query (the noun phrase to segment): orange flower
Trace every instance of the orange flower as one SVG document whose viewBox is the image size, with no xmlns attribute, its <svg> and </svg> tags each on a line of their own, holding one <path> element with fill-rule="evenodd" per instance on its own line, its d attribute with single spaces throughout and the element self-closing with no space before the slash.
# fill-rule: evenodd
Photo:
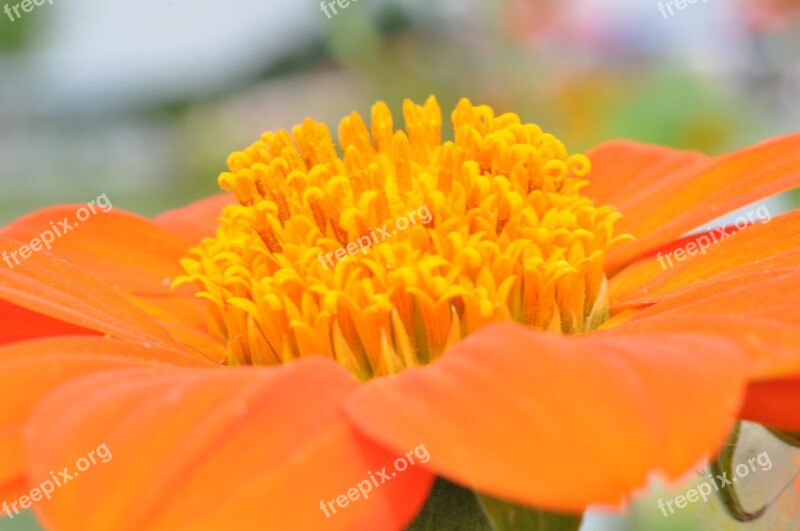
<svg viewBox="0 0 800 531">
<path fill-rule="evenodd" d="M 800 325 L 796 293 L 800 274 L 798 211 L 749 225 L 734 236 L 710 230 L 708 247 L 681 236 L 719 216 L 800 184 L 800 134 L 788 135 L 718 158 L 622 141 L 605 143 L 584 155 L 570 155 L 556 138 L 517 118 L 462 100 L 453 113 L 455 141 L 442 143 L 440 110 L 432 97 L 422 106 L 404 103 L 406 132 L 395 131 L 390 113 L 382 102 L 373 107 L 371 134 L 357 113 L 340 125 L 338 154 L 327 128 L 309 119 L 290 133 L 270 133 L 241 153 L 232 154 L 218 182 L 228 193 L 149 220 L 117 209 L 93 217 L 15 267 L 0 266 L 0 383 L 7 398 L 0 407 L 0 500 L 14 500 L 102 443 L 114 457 L 33 506 L 40 520 L 52 529 L 393 529 L 408 524 L 424 504 L 435 474 L 499 499 L 552 510 L 578 513 L 592 503 L 619 504 L 658 470 L 673 479 L 715 452 L 739 416 L 800 431 Z M 423 443 L 430 460 L 412 467 L 327 517 L 320 507 Z M 12 253 L 77 208 L 69 204 L 38 211 L 14 222 L 0 232 L 0 253 Z"/>
</svg>

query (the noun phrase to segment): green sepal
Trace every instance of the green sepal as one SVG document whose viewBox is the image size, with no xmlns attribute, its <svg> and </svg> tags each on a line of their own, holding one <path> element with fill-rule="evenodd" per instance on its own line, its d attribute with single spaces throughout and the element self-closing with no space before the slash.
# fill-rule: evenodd
<svg viewBox="0 0 800 531">
<path fill-rule="evenodd" d="M 442 478 L 437 478 L 427 502 L 415 520 L 405 531 L 577 531 L 580 527 L 583 516 L 577 515 L 555 513 L 521 506 L 474 492 Z"/>
<path fill-rule="evenodd" d="M 437 478 L 434 483 L 433 488 L 425 505 L 413 523 L 408 527 L 406 531 L 492 531 L 492 527 L 483 512 L 473 492 L 456 484 L 441 478 Z"/>
<path fill-rule="evenodd" d="M 727 513 L 733 518 L 740 522 L 748 522 L 753 521 L 761 517 L 769 506 L 766 505 L 754 512 L 749 512 L 744 509 L 736 492 L 734 484 L 731 484 L 718 489 L 717 493 Z M 716 476 L 722 476 L 735 478 L 733 468 L 733 460 L 737 445 L 739 436 L 740 424 L 737 422 L 728 440 L 723 446 L 720 452 L 715 460 L 711 462 L 710 467 L 711 472 Z"/>
<path fill-rule="evenodd" d="M 792 446 L 796 448 L 800 448 L 800 433 L 797 432 L 783 431 L 770 428 L 766 428 L 772 435 L 784 443 L 788 445 Z"/>
<path fill-rule="evenodd" d="M 518 505 L 481 494 L 475 493 L 486 515 L 495 531 L 578 531 L 582 522 L 582 515 L 552 512 Z"/>
</svg>

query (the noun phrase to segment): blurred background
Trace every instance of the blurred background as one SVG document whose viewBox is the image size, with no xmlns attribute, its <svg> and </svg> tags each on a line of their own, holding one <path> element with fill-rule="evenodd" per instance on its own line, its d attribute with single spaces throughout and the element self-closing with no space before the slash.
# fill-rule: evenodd
<svg viewBox="0 0 800 531">
<path fill-rule="evenodd" d="M 204 0 L 142 0 L 125 4 L 67 0 L 48 0 L 28 13 L 0 13 L 0 226 L 29 210 L 56 203 L 85 203 L 105 192 L 114 206 L 149 215 L 216 193 L 216 176 L 225 166 L 226 155 L 253 142 L 263 131 L 288 128 L 309 116 L 334 124 L 354 110 L 367 114 L 373 101 L 383 98 L 397 113 L 405 96 L 420 101 L 434 93 L 447 114 L 462 95 L 501 112 L 512 111 L 554 133 L 573 151 L 585 150 L 606 139 L 621 137 L 718 154 L 800 128 L 800 0 L 697 0 L 678 10 L 674 2 L 653 0 L 351 0 L 349 7 L 325 14 L 317 0 L 243 0 L 227 3 Z M 783 492 L 766 518 L 743 528 L 724 519 L 721 506 L 710 503 L 690 508 L 664 519 L 653 500 L 666 494 L 655 486 L 620 517 L 598 513 L 584 529 L 800 529 L 800 493 L 796 484 Z M 762 473 L 756 494 L 775 493 L 800 465 L 788 451 L 777 447 L 775 471 Z M 0 521 L 0 530 L 38 529 L 29 515 Z M 752 430 L 752 452 L 769 443 L 757 428 Z M 678 494 L 692 486 L 687 484 L 673 487 Z M 13 7 L 19 0 L 0 0 Z"/>
</svg>

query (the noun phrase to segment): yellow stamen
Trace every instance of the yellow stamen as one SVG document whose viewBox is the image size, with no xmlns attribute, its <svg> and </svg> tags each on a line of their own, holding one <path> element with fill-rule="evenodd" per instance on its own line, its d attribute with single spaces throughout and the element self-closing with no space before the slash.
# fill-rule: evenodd
<svg viewBox="0 0 800 531">
<path fill-rule="evenodd" d="M 434 361 L 454 343 L 488 323 L 512 320 L 543 330 L 572 334 L 595 328 L 608 318 L 603 257 L 614 240 L 613 225 L 620 215 L 610 206 L 596 206 L 580 193 L 591 166 L 584 154 L 569 155 L 562 143 L 533 124 L 523 124 L 514 113 L 495 116 L 491 108 L 461 100 L 452 115 L 455 140 L 441 143 L 441 112 L 433 96 L 421 107 L 407 100 L 402 107 L 407 131 L 394 131 L 391 113 L 383 102 L 372 108 L 371 132 L 356 112 L 340 122 L 338 153 L 327 126 L 309 119 L 289 132 L 265 133 L 260 141 L 228 158 L 229 171 L 218 176 L 221 189 L 234 193 L 240 204 L 225 207 L 216 236 L 202 241 L 182 263 L 188 274 L 176 282 L 195 282 L 209 303 L 209 329 L 228 342 L 230 364 L 279 364 L 309 354 L 332 358 L 363 380 Z"/>
</svg>

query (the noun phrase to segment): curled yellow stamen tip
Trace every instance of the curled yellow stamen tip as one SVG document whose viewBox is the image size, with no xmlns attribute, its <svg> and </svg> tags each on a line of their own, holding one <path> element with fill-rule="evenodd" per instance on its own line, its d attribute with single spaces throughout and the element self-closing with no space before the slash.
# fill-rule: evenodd
<svg viewBox="0 0 800 531">
<path fill-rule="evenodd" d="M 453 112 L 454 141 L 441 142 L 441 111 L 433 96 L 421 106 L 407 100 L 402 105 L 406 131 L 395 130 L 391 113 L 383 101 L 373 105 L 370 128 L 356 112 L 341 121 L 338 147 L 326 126 L 309 119 L 289 132 L 266 133 L 255 144 L 228 157 L 229 171 L 219 175 L 219 187 L 234 194 L 240 203 L 224 209 L 216 236 L 205 240 L 181 263 L 188 274 L 176 282 L 196 284 L 209 305 L 209 328 L 228 342 L 230 364 L 279 364 L 306 355 L 322 355 L 338 361 L 361 380 L 396 373 L 408 367 L 432 362 L 457 341 L 488 323 L 511 320 L 558 333 L 577 333 L 596 328 L 608 318 L 603 256 L 615 241 L 613 225 L 620 215 L 610 206 L 596 206 L 580 193 L 592 163 L 582 154 L 569 154 L 560 140 L 510 113 L 496 116 L 491 108 L 462 99 Z"/>
</svg>

